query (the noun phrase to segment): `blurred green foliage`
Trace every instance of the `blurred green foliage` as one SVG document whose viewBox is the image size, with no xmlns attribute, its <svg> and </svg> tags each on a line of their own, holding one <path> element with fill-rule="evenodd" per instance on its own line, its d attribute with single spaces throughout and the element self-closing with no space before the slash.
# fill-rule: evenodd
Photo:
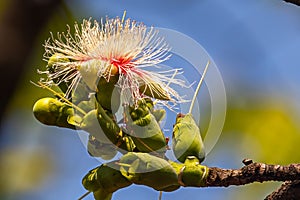
<svg viewBox="0 0 300 200">
<path fill-rule="evenodd" d="M 241 149 L 245 157 L 248 156 L 258 162 L 272 163 L 277 164 L 285 164 L 299 162 L 300 160 L 300 154 L 297 153 L 300 139 L 300 127 L 296 120 L 297 120 L 297 114 L 294 109 L 291 108 L 290 103 L 276 101 L 271 97 L 260 99 L 256 97 L 259 101 L 248 103 L 243 106 L 239 106 L 236 104 L 232 104 L 228 106 L 226 120 L 224 128 L 224 132 L 234 134 L 235 140 L 238 144 L 239 149 Z"/>
<path fill-rule="evenodd" d="M 14 96 L 10 102 L 10 106 L 9 109 L 20 108 L 27 109 L 31 109 L 35 100 L 36 100 L 42 97 L 49 96 L 49 91 L 40 88 L 30 82 L 31 81 L 35 83 L 41 78 L 41 75 L 37 73 L 37 69 L 45 70 L 47 62 L 42 59 L 45 51 L 43 45 L 46 39 L 50 37 L 50 33 L 51 31 L 54 35 L 58 32 L 64 32 L 67 28 L 67 24 L 70 24 L 71 28 L 75 21 L 75 19 L 71 13 L 66 6 L 62 6 L 53 16 L 44 29 L 36 39 L 35 45 L 32 48 L 32 53 L 26 64 L 26 73 L 24 73 L 22 79 L 19 83 L 18 89 L 15 93 Z"/>
<path fill-rule="evenodd" d="M 0 155 L 0 169 L 1 173 L 0 180 L 0 193 L 5 196 L 11 193 L 22 194 L 22 193 L 36 190 L 42 186 L 52 173 L 54 168 L 50 153 L 43 149 L 35 149 L 35 150 L 24 147 L 15 147 L 13 148 L 8 148 L 2 151 Z"/>
</svg>

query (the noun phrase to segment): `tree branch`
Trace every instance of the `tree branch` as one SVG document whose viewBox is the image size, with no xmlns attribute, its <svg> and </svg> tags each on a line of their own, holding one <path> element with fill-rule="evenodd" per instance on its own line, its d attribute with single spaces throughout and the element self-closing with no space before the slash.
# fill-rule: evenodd
<svg viewBox="0 0 300 200">
<path fill-rule="evenodd" d="M 255 182 L 274 181 L 291 181 L 300 180 L 300 164 L 291 164 L 286 166 L 276 165 L 270 165 L 262 163 L 253 163 L 252 160 L 244 160 L 243 163 L 247 165 L 239 169 L 222 169 L 214 167 L 210 168 L 210 170 L 206 181 L 207 187 L 227 187 L 230 185 L 243 185 Z"/>
<path fill-rule="evenodd" d="M 283 0 L 286 2 L 294 4 L 300 6 L 300 0 Z"/>
<path fill-rule="evenodd" d="M 300 180 L 296 180 L 298 181 L 287 181 L 282 184 L 277 190 L 273 192 L 264 199 L 266 200 L 283 200 L 287 199 L 292 200 L 296 200 L 300 199 Z"/>
</svg>

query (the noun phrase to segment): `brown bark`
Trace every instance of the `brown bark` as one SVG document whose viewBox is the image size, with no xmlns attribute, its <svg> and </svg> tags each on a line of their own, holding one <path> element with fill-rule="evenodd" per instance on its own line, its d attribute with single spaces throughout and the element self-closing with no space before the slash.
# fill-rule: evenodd
<svg viewBox="0 0 300 200">
<path fill-rule="evenodd" d="M 280 187 L 265 198 L 265 200 L 300 200 L 300 164 L 292 164 L 284 166 L 278 165 L 273 165 L 261 163 L 253 163 L 252 160 L 246 159 L 242 162 L 246 165 L 240 169 L 223 169 L 215 167 L 209 168 L 209 173 L 206 182 L 206 187 L 227 187 L 231 185 L 243 185 L 255 182 L 276 181 L 285 181 Z"/>
<path fill-rule="evenodd" d="M 300 0 L 283 0 L 286 2 L 294 4 L 300 6 Z"/>
<path fill-rule="evenodd" d="M 264 199 L 266 200 L 287 200 L 285 199 L 292 200 L 299 200 L 300 198 L 300 180 L 296 180 L 298 181 L 287 181 L 282 184 L 277 190 L 273 192 Z"/>
<path fill-rule="evenodd" d="M 243 162 L 247 165 L 239 169 L 222 169 L 214 167 L 210 168 L 209 174 L 206 181 L 208 187 L 226 187 L 230 185 L 243 185 L 255 182 L 274 181 L 291 181 L 300 180 L 300 164 L 291 164 L 286 166 L 276 165 L 272 165 L 261 163 Z"/>
</svg>

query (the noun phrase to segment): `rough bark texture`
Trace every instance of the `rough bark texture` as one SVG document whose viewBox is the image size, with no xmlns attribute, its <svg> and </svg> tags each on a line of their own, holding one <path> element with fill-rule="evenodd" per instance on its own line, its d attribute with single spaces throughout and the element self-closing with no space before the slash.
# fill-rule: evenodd
<svg viewBox="0 0 300 200">
<path fill-rule="evenodd" d="M 298 181 L 287 181 L 282 184 L 278 189 L 266 197 L 265 200 L 299 200 L 300 198 L 300 180 L 296 180 Z"/>
<path fill-rule="evenodd" d="M 214 167 L 210 168 L 209 174 L 207 178 L 207 186 L 210 187 L 214 186 L 215 187 L 226 187 L 230 185 L 243 185 L 255 182 L 274 181 L 289 181 L 300 180 L 300 164 L 291 164 L 286 166 L 276 165 L 272 165 L 261 163 L 254 163 L 247 161 L 249 162 L 243 162 L 247 165 L 239 169 L 222 169 Z"/>
<path fill-rule="evenodd" d="M 207 187 L 227 187 L 231 185 L 243 185 L 255 182 L 274 181 L 286 181 L 277 190 L 273 192 L 264 199 L 267 200 L 300 200 L 300 164 L 292 164 L 284 166 L 278 165 L 273 165 L 261 163 L 253 163 L 251 159 L 246 159 L 242 162 L 246 165 L 240 169 L 224 169 L 213 167 L 211 167 L 206 181 Z"/>
<path fill-rule="evenodd" d="M 300 6 L 300 0 L 285 0 L 283 1 L 287 2 Z"/>
</svg>

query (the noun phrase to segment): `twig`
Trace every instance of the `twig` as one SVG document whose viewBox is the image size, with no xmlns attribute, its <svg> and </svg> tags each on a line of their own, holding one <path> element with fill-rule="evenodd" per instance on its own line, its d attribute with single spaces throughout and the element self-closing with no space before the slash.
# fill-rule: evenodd
<svg viewBox="0 0 300 200">
<path fill-rule="evenodd" d="M 286 2 L 294 4 L 300 6 L 300 0 L 283 0 Z"/>
<path fill-rule="evenodd" d="M 164 192 L 160 191 L 159 192 L 159 196 L 158 200 L 162 200 L 162 193 Z"/>
<path fill-rule="evenodd" d="M 296 180 L 298 181 L 287 181 L 282 184 L 277 190 L 273 192 L 264 199 L 266 200 L 287 200 L 285 199 L 292 200 L 299 200 L 300 198 L 300 180 Z"/>
<path fill-rule="evenodd" d="M 214 167 L 210 168 L 206 183 L 206 187 L 227 187 L 231 185 L 243 185 L 255 182 L 274 181 L 291 181 L 300 180 L 300 164 L 292 164 L 284 166 L 278 165 L 272 165 L 261 163 L 254 163 L 250 162 L 243 162 L 248 164 L 240 169 L 222 169 Z"/>
<path fill-rule="evenodd" d="M 91 193 L 89 190 L 88 192 L 87 192 L 84 194 L 79 198 L 78 199 L 78 200 L 82 200 L 83 199 Z"/>
</svg>

